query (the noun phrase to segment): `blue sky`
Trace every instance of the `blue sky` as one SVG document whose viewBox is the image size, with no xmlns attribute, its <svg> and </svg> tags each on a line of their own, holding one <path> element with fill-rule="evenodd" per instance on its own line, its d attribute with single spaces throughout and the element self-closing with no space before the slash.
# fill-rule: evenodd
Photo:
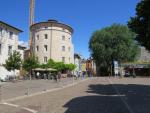
<svg viewBox="0 0 150 113">
<path fill-rule="evenodd" d="M 36 1 L 35 6 L 35 22 L 46 21 L 49 19 L 55 19 L 63 23 L 70 25 L 74 29 L 73 40 L 75 51 L 76 52 L 82 54 L 83 57 L 88 58 L 90 54 L 89 52 L 88 45 L 89 40 L 91 36 L 94 31 L 113 24 L 113 23 L 117 23 L 126 24 L 130 17 L 135 15 L 135 10 L 136 4 L 141 0 L 34 0 Z M 20 40 L 27 41 L 28 41 L 28 37 L 29 17 L 29 0 L 0 0 L 0 20 L 8 23 L 19 28 L 24 31 L 24 32 L 20 34 Z"/>
</svg>

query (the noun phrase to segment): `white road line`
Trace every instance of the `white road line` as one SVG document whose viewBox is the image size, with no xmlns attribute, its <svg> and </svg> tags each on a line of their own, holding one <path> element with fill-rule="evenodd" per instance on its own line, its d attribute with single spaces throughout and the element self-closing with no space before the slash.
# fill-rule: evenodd
<svg viewBox="0 0 150 113">
<path fill-rule="evenodd" d="M 128 109 L 130 113 L 134 113 L 130 106 L 128 104 L 122 96 L 119 96 L 124 104 L 125 104 L 126 108 Z M 108 80 L 109 82 L 115 90 L 118 95 L 121 95 L 118 89 L 114 86 L 112 81 L 109 79 Z"/>
<path fill-rule="evenodd" d="M 38 112 L 34 110 L 26 107 L 22 107 L 18 105 L 10 103 L 8 103 L 4 102 L 6 103 L 1 103 L 1 104 L 9 106 L 18 108 L 19 106 L 21 110 L 22 109 L 23 109 L 28 111 L 32 113 L 36 113 Z"/>
<path fill-rule="evenodd" d="M 37 113 L 39 111 L 35 111 L 35 110 L 24 107 L 21 108 L 23 109 L 33 113 Z"/>
<path fill-rule="evenodd" d="M 1 104 L 6 105 L 14 107 L 19 107 L 19 105 L 17 105 L 9 103 L 3 103 Z"/>
</svg>

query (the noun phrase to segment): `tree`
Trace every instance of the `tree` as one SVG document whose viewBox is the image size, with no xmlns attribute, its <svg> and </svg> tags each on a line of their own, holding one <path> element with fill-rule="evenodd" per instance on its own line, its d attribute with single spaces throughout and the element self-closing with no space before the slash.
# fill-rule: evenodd
<svg viewBox="0 0 150 113">
<path fill-rule="evenodd" d="M 112 66 L 112 61 L 115 60 L 119 61 L 120 62 L 133 61 L 138 53 L 138 48 L 135 41 L 134 40 L 135 34 L 129 30 L 127 26 L 122 25 L 118 24 L 113 24 L 112 26 L 104 28 L 93 33 L 93 34 L 89 42 L 89 47 L 91 54 L 94 59 L 98 68 L 99 66 L 101 70 L 102 71 L 100 72 L 105 71 L 107 75 L 110 73 Z"/>
<path fill-rule="evenodd" d="M 58 70 L 59 71 L 63 71 L 65 68 L 65 64 L 62 62 L 55 62 L 55 66 L 54 64 L 53 68 Z"/>
<path fill-rule="evenodd" d="M 21 66 L 22 61 L 21 60 L 21 54 L 19 52 L 15 51 L 14 50 L 12 54 L 9 54 L 9 56 L 7 60 L 5 62 L 4 67 L 9 71 L 14 71 L 14 75 L 15 74 L 15 70 L 19 70 Z"/>
<path fill-rule="evenodd" d="M 128 23 L 128 27 L 132 29 L 131 30 L 137 34 L 136 39 L 141 45 L 146 47 L 146 49 L 150 50 L 150 1 L 148 0 L 142 0 L 141 2 L 137 4 L 136 9 L 136 15 L 135 17 L 131 17 L 131 18 Z"/>
<path fill-rule="evenodd" d="M 40 64 L 38 67 L 45 69 L 47 69 L 49 67 L 48 64 Z"/>
<path fill-rule="evenodd" d="M 49 59 L 47 64 L 49 68 L 54 68 L 54 67 L 56 63 L 56 61 L 55 63 L 53 59 Z"/>
<path fill-rule="evenodd" d="M 76 65 L 72 64 L 65 64 L 65 68 L 70 71 L 73 71 L 76 67 Z"/>
<path fill-rule="evenodd" d="M 72 71 L 77 67 L 73 64 L 65 64 L 62 62 L 56 62 L 51 59 L 49 59 L 47 64 L 43 66 L 48 66 L 46 67 L 57 69 L 59 71 L 67 70 Z"/>
<path fill-rule="evenodd" d="M 30 75 L 30 79 L 31 79 L 31 75 L 32 69 L 33 69 L 39 66 L 38 60 L 34 57 L 36 56 L 32 56 L 24 60 L 23 64 L 23 68 L 27 71 L 28 71 Z"/>
</svg>

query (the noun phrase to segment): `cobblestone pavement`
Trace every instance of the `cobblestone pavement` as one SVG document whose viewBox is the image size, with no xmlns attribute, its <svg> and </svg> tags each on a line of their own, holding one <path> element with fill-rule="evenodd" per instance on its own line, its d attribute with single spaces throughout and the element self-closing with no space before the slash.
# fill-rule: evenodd
<svg viewBox="0 0 150 113">
<path fill-rule="evenodd" d="M 30 97 L 1 104 L 0 105 L 0 113 L 12 113 L 149 113 L 150 109 L 150 79 L 148 78 L 134 78 L 136 79 L 128 78 L 122 78 L 124 79 L 116 78 L 109 78 L 102 77 L 98 78 L 93 78 L 69 87 L 55 91 Z"/>
<path fill-rule="evenodd" d="M 48 90 L 61 87 L 66 85 L 71 84 L 74 82 L 81 80 L 82 79 L 77 80 L 73 80 L 73 78 L 62 78 L 60 82 L 57 82 L 53 80 L 27 80 L 15 82 L 13 83 L 14 82 L 10 82 L 2 83 L 1 86 L 2 88 L 0 90 L 1 93 L 0 97 L 2 100 L 6 100 L 14 98 L 20 96 L 18 97 L 23 96 L 30 95 L 36 93 Z"/>
</svg>

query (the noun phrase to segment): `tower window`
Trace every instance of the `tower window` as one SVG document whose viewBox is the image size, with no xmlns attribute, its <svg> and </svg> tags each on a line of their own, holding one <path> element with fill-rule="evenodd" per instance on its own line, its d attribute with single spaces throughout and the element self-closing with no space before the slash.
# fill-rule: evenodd
<svg viewBox="0 0 150 113">
<path fill-rule="evenodd" d="M 65 62 L 65 57 L 62 57 L 62 62 Z"/>
<path fill-rule="evenodd" d="M 3 44 L 0 44 L 0 55 L 1 53 L 2 48 L 1 45 Z"/>
<path fill-rule="evenodd" d="M 44 61 L 46 64 L 47 60 L 47 57 L 44 57 Z"/>
<path fill-rule="evenodd" d="M 36 46 L 36 50 L 39 51 L 39 46 Z"/>
<path fill-rule="evenodd" d="M 70 52 L 70 47 L 68 47 L 68 51 Z"/>
<path fill-rule="evenodd" d="M 64 42 L 65 40 L 65 36 L 63 34 L 62 39 Z"/>
<path fill-rule="evenodd" d="M 70 56 L 69 58 L 69 64 L 70 62 Z"/>
<path fill-rule="evenodd" d="M 65 28 L 62 28 L 63 31 L 65 31 Z"/>
<path fill-rule="evenodd" d="M 48 35 L 47 34 L 44 35 L 46 40 L 47 38 L 48 40 Z"/>
<path fill-rule="evenodd" d="M 45 51 L 47 51 L 47 45 L 44 45 Z"/>
<path fill-rule="evenodd" d="M 62 51 L 65 51 L 65 46 L 62 46 Z"/>
<path fill-rule="evenodd" d="M 37 35 L 37 40 L 39 40 L 39 35 Z"/>
</svg>

